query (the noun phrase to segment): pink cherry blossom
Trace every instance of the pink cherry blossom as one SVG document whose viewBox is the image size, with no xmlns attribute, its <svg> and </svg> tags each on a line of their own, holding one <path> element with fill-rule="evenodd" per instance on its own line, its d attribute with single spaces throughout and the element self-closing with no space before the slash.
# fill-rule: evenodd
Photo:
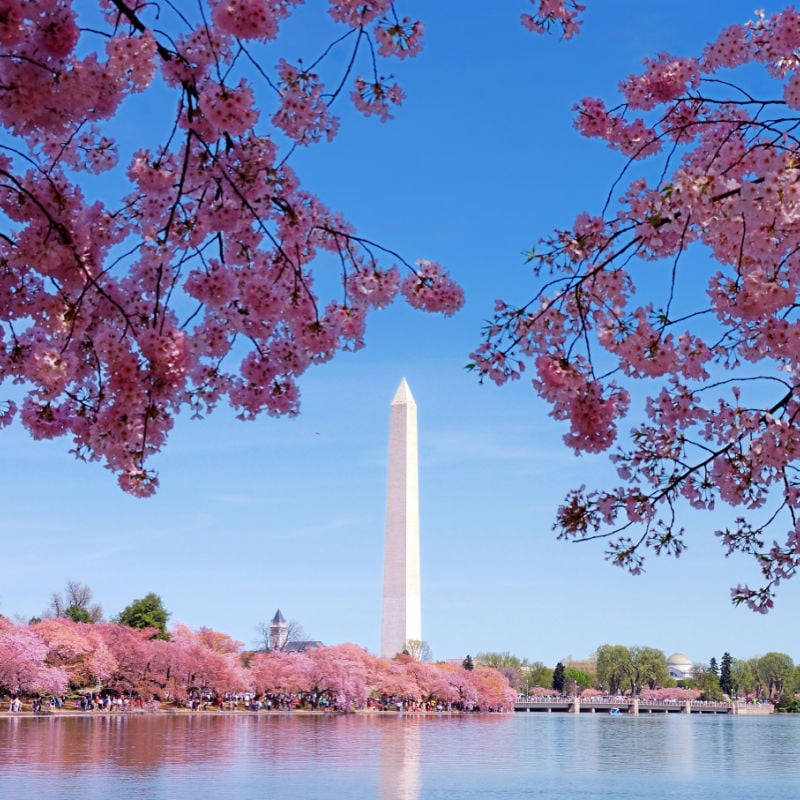
<svg viewBox="0 0 800 800">
<path fill-rule="evenodd" d="M 577 34 L 581 25 L 580 14 L 585 10 L 585 6 L 578 3 L 573 0 L 530 0 L 531 4 L 536 6 L 534 14 L 524 13 L 521 18 L 522 24 L 528 29 L 537 33 L 546 33 L 555 25 L 561 28 L 563 38 L 568 39 Z"/>
<path fill-rule="evenodd" d="M 416 261 L 418 268 L 402 282 L 400 290 L 412 307 L 430 311 L 439 311 L 448 316 L 452 315 L 462 307 L 464 302 L 464 292 L 449 276 L 438 263 L 425 260 Z"/>
<path fill-rule="evenodd" d="M 579 214 L 571 230 L 556 230 L 531 256 L 538 285 L 525 304 L 498 301 L 482 342 L 472 353 L 473 370 L 498 384 L 521 377 L 526 361 L 535 364 L 534 388 L 551 406 L 551 415 L 569 425 L 563 439 L 575 451 L 598 452 L 619 445 L 611 457 L 622 484 L 609 489 L 577 489 L 569 494 L 557 512 L 556 528 L 562 538 L 606 538 L 608 559 L 634 572 L 642 572 L 645 550 L 680 556 L 688 536 L 678 522 L 682 506 L 711 511 L 723 503 L 743 511 L 734 525 L 716 532 L 727 554 L 740 552 L 753 557 L 763 577 L 760 587 L 736 586 L 731 598 L 762 612 L 773 606 L 776 586 L 795 575 L 800 564 L 800 483 L 797 478 L 800 407 L 800 320 L 797 314 L 800 279 L 800 184 L 797 177 L 800 153 L 795 134 L 800 97 L 796 52 L 800 44 L 800 13 L 790 8 L 769 17 L 761 11 L 752 22 L 727 28 L 696 58 L 659 54 L 620 84 L 622 103 L 584 97 L 576 107 L 576 127 L 583 136 L 600 139 L 626 158 L 604 214 Z M 526 25 L 538 33 L 559 26 L 565 38 L 575 32 L 577 4 L 542 0 Z M 748 89 L 753 65 L 763 65 L 776 82 L 774 98 Z M 716 72 L 741 68 L 741 88 L 726 74 L 720 84 Z M 630 409 L 641 412 L 626 432 L 620 426 Z"/>
<path fill-rule="evenodd" d="M 389 84 L 382 78 L 370 82 L 359 76 L 355 81 L 354 89 L 351 95 L 355 107 L 367 116 L 374 114 L 379 117 L 382 122 L 392 118 L 390 110 L 391 105 L 400 105 L 405 97 L 404 93 L 397 83 Z"/>
<path fill-rule="evenodd" d="M 0 62 L 0 124 L 7 130 L 7 148 L 0 156 L 0 212 L 5 218 L 0 254 L 0 380 L 23 386 L 21 402 L 0 398 L 0 427 L 17 418 L 35 438 L 68 437 L 77 459 L 99 460 L 116 474 L 124 491 L 146 497 L 159 486 L 148 460 L 165 445 L 176 415 L 185 407 L 198 417 L 227 401 L 244 420 L 262 413 L 293 416 L 300 408 L 299 378 L 308 367 L 365 345 L 367 316 L 402 294 L 414 307 L 451 314 L 461 305 L 460 290 L 443 269 L 423 261 L 416 268 L 388 249 L 360 237 L 353 225 L 306 189 L 288 161 L 295 147 L 335 137 L 340 123 L 334 109 L 360 72 L 352 100 L 361 112 L 387 120 L 405 96 L 395 78 L 380 78 L 383 58 L 404 59 L 421 51 L 423 26 L 385 0 L 331 0 L 328 12 L 341 31 L 330 42 L 309 42 L 307 58 L 282 59 L 270 70 L 250 44 L 280 41 L 280 27 L 300 0 L 210 0 L 185 8 L 100 0 L 101 20 L 82 25 L 83 8 L 70 0 L 5 0 L 0 15 L 0 41 L 7 57 Z M 174 112 L 163 119 L 164 140 L 143 146 L 121 164 L 114 118 L 127 96 L 147 91 L 172 93 Z M 341 285 L 321 291 L 315 279 L 320 256 L 338 260 Z M 91 196 L 85 172 L 106 174 L 107 196 Z"/>
</svg>

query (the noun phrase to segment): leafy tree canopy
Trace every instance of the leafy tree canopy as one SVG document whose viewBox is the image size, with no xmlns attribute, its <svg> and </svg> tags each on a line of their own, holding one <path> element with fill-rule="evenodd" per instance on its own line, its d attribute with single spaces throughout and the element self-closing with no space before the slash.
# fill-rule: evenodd
<svg viewBox="0 0 800 800">
<path fill-rule="evenodd" d="M 506 650 L 505 652 L 478 652 L 474 658 L 475 662 L 486 666 L 490 666 L 495 668 L 506 667 L 516 669 L 520 669 L 526 667 L 528 663 L 526 659 L 513 655 Z"/>
<path fill-rule="evenodd" d="M 152 592 L 139 599 L 134 600 L 131 604 L 121 611 L 117 618 L 119 624 L 138 629 L 153 628 L 158 630 L 157 637 L 166 639 L 170 638 L 166 631 L 167 621 L 170 615 L 164 607 L 160 596 Z"/>
<path fill-rule="evenodd" d="M 540 661 L 534 661 L 527 668 L 523 670 L 523 674 L 529 686 L 547 688 L 552 687 L 553 669 L 547 666 Z"/>
<path fill-rule="evenodd" d="M 91 623 L 92 619 L 90 613 L 85 606 L 72 604 L 65 610 L 64 615 L 76 622 Z"/>
<path fill-rule="evenodd" d="M 565 684 L 568 688 L 574 684 L 578 691 L 590 688 L 595 684 L 591 675 L 585 671 L 570 667 L 565 668 Z"/>
</svg>

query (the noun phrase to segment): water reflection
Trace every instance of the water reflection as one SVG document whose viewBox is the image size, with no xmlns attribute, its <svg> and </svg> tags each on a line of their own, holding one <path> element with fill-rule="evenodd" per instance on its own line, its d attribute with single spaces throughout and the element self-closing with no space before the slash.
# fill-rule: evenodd
<svg viewBox="0 0 800 800">
<path fill-rule="evenodd" d="M 380 723 L 379 750 L 379 800 L 419 800 L 420 795 L 421 743 L 421 725 L 425 720 L 407 716 L 401 720 L 393 719 L 376 720 Z"/>
<path fill-rule="evenodd" d="M 618 717 L 558 714 L 466 716 L 373 714 L 340 716 L 214 715 L 187 716 L 36 718 L 0 718 L 0 797 L 58 800 L 192 800 L 211 796 L 218 800 L 320 800 L 343 797 L 353 800 L 457 800 L 474 797 L 530 798 L 559 796 L 560 800 L 642 800 L 673 800 L 677 797 L 701 797 L 712 800 L 746 797 L 750 800 L 795 800 L 800 779 L 800 719 L 667 716 Z"/>
<path fill-rule="evenodd" d="M 46 765 L 48 769 L 65 770 L 78 766 L 82 769 L 105 769 L 109 766 L 134 771 L 157 771 L 167 765 L 184 763 L 189 753 L 201 761 L 214 761 L 230 757 L 236 745 L 235 738 L 220 735 L 216 721 L 207 717 L 185 716 L 161 720 L 143 716 L 87 715 L 83 717 L 56 717 L 13 718 L 0 722 L 0 742 L 4 766 L 23 765 L 37 767 Z"/>
</svg>

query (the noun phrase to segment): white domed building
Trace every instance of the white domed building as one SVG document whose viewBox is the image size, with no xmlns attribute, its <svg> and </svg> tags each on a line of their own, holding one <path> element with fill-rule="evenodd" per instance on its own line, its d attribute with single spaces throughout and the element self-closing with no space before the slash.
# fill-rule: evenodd
<svg viewBox="0 0 800 800">
<path fill-rule="evenodd" d="M 684 653 L 675 653 L 667 658 L 668 673 L 671 678 L 678 680 L 690 680 L 693 676 L 693 665 L 691 660 Z"/>
</svg>

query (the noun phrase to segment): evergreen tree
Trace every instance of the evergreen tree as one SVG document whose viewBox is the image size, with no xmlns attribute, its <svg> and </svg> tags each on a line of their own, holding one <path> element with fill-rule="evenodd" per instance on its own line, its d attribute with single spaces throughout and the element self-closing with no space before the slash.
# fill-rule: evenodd
<svg viewBox="0 0 800 800">
<path fill-rule="evenodd" d="M 565 688 L 566 670 L 565 666 L 562 662 L 558 662 L 554 670 L 553 675 L 552 686 L 553 690 L 563 695 Z"/>
<path fill-rule="evenodd" d="M 730 697 L 733 697 L 733 684 L 731 666 L 732 659 L 729 653 L 724 652 L 721 661 L 721 666 L 719 678 L 720 688 L 722 692 Z"/>
<path fill-rule="evenodd" d="M 474 665 L 473 660 L 469 654 L 463 659 L 462 665 L 465 670 L 471 671 L 474 669 Z"/>
<path fill-rule="evenodd" d="M 709 664 L 709 671 L 715 675 L 719 675 L 719 670 L 717 662 L 715 657 L 711 657 Z"/>
</svg>

